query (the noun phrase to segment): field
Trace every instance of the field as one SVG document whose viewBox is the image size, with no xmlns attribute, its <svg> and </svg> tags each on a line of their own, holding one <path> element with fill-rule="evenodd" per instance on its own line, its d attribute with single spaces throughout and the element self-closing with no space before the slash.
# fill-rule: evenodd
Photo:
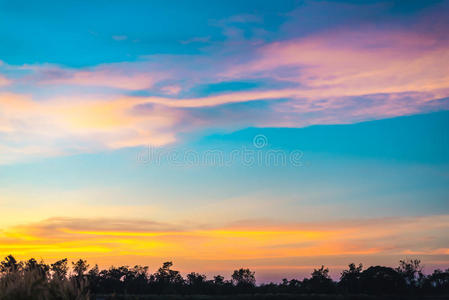
<svg viewBox="0 0 449 300">
<path fill-rule="evenodd" d="M 281 300 L 372 300 L 376 299 L 383 300 L 414 300 L 412 299 L 421 300 L 438 300 L 449 299 L 449 295 L 445 296 L 414 296 L 410 295 L 398 296 L 385 296 L 363 295 L 334 295 L 314 294 L 310 295 L 296 294 L 243 294 L 239 295 L 146 295 L 148 296 L 140 295 L 116 295 L 118 296 L 111 295 L 107 296 L 105 295 L 93 297 L 93 300 L 213 300 Z"/>
</svg>

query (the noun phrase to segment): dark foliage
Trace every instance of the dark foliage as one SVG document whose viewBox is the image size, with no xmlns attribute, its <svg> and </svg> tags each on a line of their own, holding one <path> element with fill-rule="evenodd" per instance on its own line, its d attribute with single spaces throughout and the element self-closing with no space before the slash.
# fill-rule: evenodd
<svg viewBox="0 0 449 300">
<path fill-rule="evenodd" d="M 423 275 L 420 260 L 401 261 L 397 269 L 381 266 L 373 266 L 364 270 L 362 265 L 351 264 L 342 272 L 339 282 L 333 281 L 329 275 L 329 269 L 324 266 L 314 270 L 310 277 L 302 280 L 294 279 L 284 279 L 279 283 L 256 285 L 255 272 L 245 268 L 235 270 L 231 275 L 231 280 L 225 280 L 223 276 L 217 275 L 210 280 L 203 274 L 192 272 L 184 279 L 178 271 L 172 269 L 172 262 L 165 262 L 155 273 L 150 273 L 147 266 L 123 266 L 100 270 L 97 265 L 89 269 L 87 261 L 81 259 L 72 263 L 72 268 L 70 273 L 67 259 L 60 260 L 50 265 L 32 259 L 20 263 L 12 256 L 7 256 L 0 264 L 0 299 L 139 299 L 137 295 L 147 295 L 140 299 L 157 299 L 150 295 L 162 297 L 183 297 L 187 299 L 197 299 L 197 295 L 207 295 L 203 299 L 214 296 L 225 299 L 235 298 L 244 299 L 246 294 L 253 299 L 292 299 L 291 294 L 303 299 L 310 299 L 322 295 L 327 299 L 336 299 L 343 295 L 348 299 L 375 299 L 370 297 L 394 297 L 390 299 L 401 299 L 415 295 L 441 297 L 449 294 L 449 271 L 436 270 L 430 275 Z"/>
</svg>

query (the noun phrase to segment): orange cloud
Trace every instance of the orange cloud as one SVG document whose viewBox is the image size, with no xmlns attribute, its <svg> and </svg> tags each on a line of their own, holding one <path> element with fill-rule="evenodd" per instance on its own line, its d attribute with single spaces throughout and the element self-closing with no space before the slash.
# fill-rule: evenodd
<svg viewBox="0 0 449 300">
<path fill-rule="evenodd" d="M 60 97 L 43 101 L 34 101 L 30 96 L 4 93 L 0 96 L 0 129 L 5 135 L 0 151 L 3 163 L 19 160 L 31 156 L 39 156 L 60 155 L 66 153 L 73 153 L 73 149 L 77 149 L 82 152 L 102 149 L 117 148 L 141 145 L 164 145 L 175 140 L 174 132 L 169 129 L 176 124 L 180 115 L 179 111 L 166 109 L 157 105 L 140 112 L 135 112 L 134 107 L 142 102 L 117 99 L 111 99 L 107 97 L 90 98 L 82 97 Z M 58 147 L 52 146 L 57 140 L 66 140 L 65 145 Z M 66 152 L 65 148 L 72 148 L 72 152 Z"/>
<path fill-rule="evenodd" d="M 440 216 L 382 219 L 313 223 L 244 223 L 225 226 L 183 226 L 143 220 L 53 218 L 41 222 L 7 228 L 0 233 L 0 255 L 14 254 L 24 259 L 33 256 L 48 259 L 57 259 L 62 253 L 70 258 L 85 257 L 101 265 L 106 265 L 112 262 L 119 264 L 126 264 L 129 257 L 139 258 L 143 262 L 167 258 L 183 261 L 193 260 L 201 263 L 202 267 L 199 271 L 209 271 L 227 262 L 230 269 L 239 265 L 229 266 L 230 263 L 253 263 L 257 266 L 284 265 L 288 262 L 294 267 L 301 258 L 308 257 L 312 260 L 340 257 L 366 258 L 375 257 L 394 258 L 410 254 L 429 257 L 447 255 L 447 248 L 440 248 L 445 241 L 443 235 L 434 233 L 449 230 L 449 215 Z M 207 263 L 216 262 L 216 267 Z"/>
</svg>

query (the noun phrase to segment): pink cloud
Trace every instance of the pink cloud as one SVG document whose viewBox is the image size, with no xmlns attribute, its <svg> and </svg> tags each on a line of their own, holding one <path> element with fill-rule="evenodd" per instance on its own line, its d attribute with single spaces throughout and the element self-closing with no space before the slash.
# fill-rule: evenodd
<svg viewBox="0 0 449 300">
<path fill-rule="evenodd" d="M 161 90 L 164 94 L 171 95 L 175 95 L 179 94 L 179 92 L 183 89 L 180 86 L 176 85 L 169 85 L 161 88 Z"/>
<path fill-rule="evenodd" d="M 1 75 L 0 76 L 0 87 L 9 85 L 11 82 L 10 80 L 5 77 Z"/>
<path fill-rule="evenodd" d="M 76 148 L 86 152 L 92 149 L 108 149 L 149 144 L 162 145 L 176 141 L 179 132 L 214 127 L 277 126 L 300 127 L 316 124 L 343 124 L 392 117 L 448 108 L 447 101 L 440 100 L 449 96 L 449 45 L 436 37 L 412 32 L 394 31 L 363 30 L 337 31 L 260 46 L 246 63 L 229 63 L 239 60 L 241 54 L 232 54 L 227 60 L 217 56 L 166 56 L 148 57 L 146 61 L 108 64 L 77 70 L 51 66 L 25 66 L 19 67 L 33 72 L 22 81 L 27 84 L 63 85 L 103 87 L 104 94 L 89 94 L 89 90 L 80 95 L 77 90 L 72 96 L 60 95 L 44 96 L 45 101 L 37 101 L 28 95 L 3 95 L 0 113 L 5 115 L 0 123 L 0 131 L 9 132 L 9 139 L 16 140 L 26 136 L 21 143 L 10 141 L 10 145 L 22 145 L 16 149 L 20 156 L 25 144 L 44 135 L 50 145 L 63 136 L 76 136 Z M 232 80 L 246 80 L 255 78 L 266 81 L 288 82 L 288 88 L 255 89 L 244 91 L 226 92 L 202 96 L 181 97 L 180 91 L 188 91 L 190 87 Z M 245 111 L 224 105 L 263 100 L 270 103 L 263 112 Z M 146 90 L 155 94 L 163 93 L 167 96 L 130 96 L 125 93 L 135 90 Z M 8 154 L 14 156 L 14 151 L 8 146 Z M 35 154 L 37 142 L 30 151 Z M 224 69 L 221 74 L 216 74 L 217 69 Z M 207 116 L 212 109 L 215 113 Z M 48 150 L 42 145 L 44 153 Z"/>
<path fill-rule="evenodd" d="M 79 70 L 67 69 L 60 67 L 29 67 L 39 74 L 39 81 L 41 84 L 54 85 L 67 85 L 92 86 L 121 89 L 126 90 L 138 90 L 149 89 L 157 82 L 166 78 L 167 74 L 163 72 L 152 72 L 147 69 L 151 67 L 145 63 L 116 63 L 112 64 L 101 65 L 94 68 L 88 68 Z"/>
<path fill-rule="evenodd" d="M 449 74 L 445 70 L 449 69 L 449 45 L 429 36 L 417 34 L 410 32 L 385 32 L 370 30 L 363 31 L 337 31 L 301 39 L 273 43 L 259 49 L 254 59 L 248 63 L 231 67 L 223 75 L 231 78 L 254 77 L 261 77 L 268 76 L 279 80 L 296 82 L 301 84 L 301 90 L 306 90 L 309 94 L 315 90 L 316 96 L 328 97 L 355 96 L 382 93 L 425 92 L 449 88 Z"/>
<path fill-rule="evenodd" d="M 99 70 L 100 71 L 82 71 L 76 72 L 66 78 L 52 79 L 44 81 L 45 84 L 66 84 L 70 85 L 93 86 L 98 86 L 123 89 L 128 90 L 138 90 L 150 88 L 154 84 L 155 80 L 150 74 L 140 73 L 142 74 L 122 74 Z"/>
</svg>

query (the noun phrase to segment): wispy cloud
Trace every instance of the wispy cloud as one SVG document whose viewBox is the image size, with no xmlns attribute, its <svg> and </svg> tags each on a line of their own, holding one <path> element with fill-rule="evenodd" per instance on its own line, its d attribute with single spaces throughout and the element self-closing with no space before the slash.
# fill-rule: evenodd
<svg viewBox="0 0 449 300">
<path fill-rule="evenodd" d="M 329 98 L 378 94 L 392 94 L 408 92 L 432 92 L 446 96 L 449 83 L 449 75 L 444 70 L 448 67 L 449 45 L 444 41 L 440 41 L 434 37 L 404 31 L 398 32 L 389 32 L 366 29 L 357 31 L 340 30 L 299 39 L 273 43 L 260 48 L 256 54 L 256 58 L 245 64 L 234 66 L 222 74 L 231 78 L 260 77 L 271 77 L 279 80 L 295 82 L 299 83 L 298 93 L 308 98 Z"/>
<path fill-rule="evenodd" d="M 167 75 L 161 73 L 157 74 L 154 74 L 150 71 L 132 69 L 136 64 L 123 64 L 114 64 L 104 65 L 89 69 L 81 70 L 69 70 L 62 68 L 54 67 L 50 69 L 44 68 L 37 69 L 38 71 L 38 76 L 42 76 L 38 83 L 50 85 L 59 85 L 92 86 L 112 88 L 128 90 L 141 90 L 150 88 L 158 81 L 164 79 Z"/>
<path fill-rule="evenodd" d="M 4 255 L 12 253 L 22 257 L 35 256 L 52 259 L 63 252 L 71 258 L 82 256 L 89 258 L 95 257 L 98 262 L 103 265 L 110 262 L 111 257 L 130 256 L 137 256 L 141 259 L 159 257 L 176 257 L 182 260 L 189 259 L 204 262 L 216 260 L 227 261 L 231 264 L 250 259 L 255 264 L 282 264 L 288 261 L 294 263 L 297 257 L 319 258 L 345 256 L 363 257 L 368 260 L 371 256 L 381 256 L 392 261 L 398 256 L 408 255 L 412 253 L 430 258 L 434 255 L 445 255 L 448 249 L 443 236 L 437 233 L 449 229 L 449 217 L 445 215 L 437 216 L 325 222 L 315 223 L 246 222 L 220 226 L 210 224 L 206 227 L 200 225 L 192 226 L 166 224 L 146 220 L 108 219 L 86 219 L 54 218 L 36 223 L 8 228 L 0 233 L 0 254 Z M 107 252 L 108 258 L 103 260 L 97 256 Z M 210 271 L 207 267 L 199 271 Z"/>
<path fill-rule="evenodd" d="M 121 41 L 126 40 L 129 38 L 125 35 L 116 35 L 112 36 L 113 39 L 117 41 Z"/>
<path fill-rule="evenodd" d="M 105 149 L 117 148 L 148 144 L 163 145 L 175 140 L 174 132 L 167 130 L 177 123 L 180 113 L 175 110 L 168 110 L 160 106 L 151 106 L 140 112 L 134 112 L 133 107 L 140 103 L 119 99 L 110 99 L 106 96 L 97 98 L 88 98 L 80 96 L 60 97 L 43 101 L 34 101 L 30 96 L 5 93 L 0 95 L 1 120 L 0 125 L 2 132 L 1 162 L 5 163 L 37 157 L 89 152 Z"/>
<path fill-rule="evenodd" d="M 171 95 L 175 95 L 179 94 L 182 89 L 180 86 L 176 85 L 167 85 L 162 87 L 161 90 L 164 94 Z"/>
<path fill-rule="evenodd" d="M 11 81 L 5 77 L 0 75 L 0 87 L 8 85 L 12 82 Z"/>
<path fill-rule="evenodd" d="M 136 146 L 147 144 L 162 145 L 176 141 L 179 132 L 214 127 L 236 127 L 235 116 L 242 116 L 238 103 L 260 102 L 271 103 L 265 106 L 263 114 L 247 112 L 237 126 L 278 126 L 299 127 L 314 124 L 340 124 L 400 116 L 448 108 L 449 86 L 449 44 L 438 37 L 405 30 L 383 31 L 370 28 L 355 30 L 341 29 L 299 38 L 252 46 L 246 53 L 210 53 L 206 55 L 150 56 L 141 61 L 98 65 L 90 68 L 74 69 L 48 65 L 15 67 L 26 74 L 18 77 L 16 84 L 26 85 L 30 93 L 25 95 L 16 92 L 12 83 L 9 93 L 2 93 L 0 129 L 3 133 L 2 161 L 14 161 L 31 153 L 38 157 L 42 152 L 50 155 Z M 246 90 L 199 94 L 194 91 L 199 86 L 244 80 L 258 80 L 261 84 Z M 206 109 L 216 114 L 214 120 L 202 112 Z M 50 96 L 42 92 L 42 88 L 54 91 Z M 68 137 L 72 142 L 60 143 Z M 273 83 L 283 83 L 273 87 Z M 95 88 L 93 92 L 86 87 Z"/>
</svg>

